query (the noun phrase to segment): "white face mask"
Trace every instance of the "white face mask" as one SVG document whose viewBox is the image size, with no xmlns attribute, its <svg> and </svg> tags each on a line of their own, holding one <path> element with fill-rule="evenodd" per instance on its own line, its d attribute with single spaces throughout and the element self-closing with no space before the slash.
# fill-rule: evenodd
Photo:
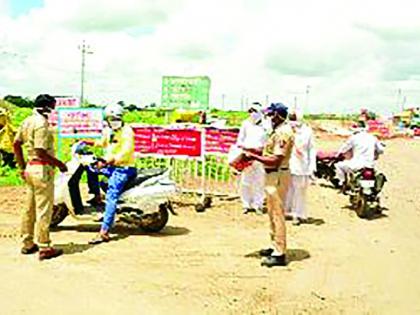
<svg viewBox="0 0 420 315">
<path fill-rule="evenodd" d="M 111 128 L 111 129 L 116 130 L 120 129 L 122 126 L 122 121 L 116 120 L 112 121 L 110 121 L 109 124 Z"/>
<path fill-rule="evenodd" d="M 252 112 L 250 115 L 251 120 L 255 123 L 256 123 L 262 120 L 262 113 L 260 112 Z"/>
<path fill-rule="evenodd" d="M 302 125 L 303 124 L 299 121 L 289 121 L 290 124 L 292 128 L 300 128 Z"/>
</svg>

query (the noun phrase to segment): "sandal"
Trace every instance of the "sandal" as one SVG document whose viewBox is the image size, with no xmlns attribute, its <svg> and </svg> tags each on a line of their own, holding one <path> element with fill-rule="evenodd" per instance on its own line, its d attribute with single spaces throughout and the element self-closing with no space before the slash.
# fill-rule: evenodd
<svg viewBox="0 0 420 315">
<path fill-rule="evenodd" d="M 89 241 L 89 244 L 94 245 L 100 244 L 105 242 L 109 242 L 110 241 L 110 237 L 106 235 L 102 234 L 98 234 L 96 237 Z"/>
</svg>

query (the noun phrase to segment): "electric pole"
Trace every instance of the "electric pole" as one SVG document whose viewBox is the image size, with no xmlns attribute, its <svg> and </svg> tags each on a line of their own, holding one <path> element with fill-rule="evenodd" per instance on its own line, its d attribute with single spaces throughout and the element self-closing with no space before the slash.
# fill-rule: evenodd
<svg viewBox="0 0 420 315">
<path fill-rule="evenodd" d="M 306 91 L 305 92 L 306 94 L 305 107 L 306 112 L 308 109 L 309 95 L 309 91 L 310 87 L 308 84 L 306 87 Z"/>
<path fill-rule="evenodd" d="M 225 94 L 222 94 L 222 110 L 225 110 Z"/>
<path fill-rule="evenodd" d="M 84 39 L 82 42 L 82 45 L 79 45 L 78 48 L 81 52 L 81 83 L 80 102 L 81 106 L 83 105 L 84 99 L 84 90 L 85 72 L 85 55 L 88 54 L 92 54 L 94 53 L 90 50 L 90 46 L 84 42 L 86 41 Z"/>
</svg>

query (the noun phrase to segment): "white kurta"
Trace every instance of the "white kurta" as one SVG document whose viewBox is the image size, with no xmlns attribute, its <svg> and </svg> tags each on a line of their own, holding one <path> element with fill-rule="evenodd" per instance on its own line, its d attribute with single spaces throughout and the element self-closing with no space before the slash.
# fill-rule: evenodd
<svg viewBox="0 0 420 315">
<path fill-rule="evenodd" d="M 306 203 L 306 192 L 311 180 L 310 177 L 316 170 L 316 152 L 314 144 L 312 128 L 305 124 L 295 127 L 295 141 L 290 160 L 290 171 L 292 176 L 286 202 L 286 210 L 295 218 L 307 219 L 307 214 L 305 205 Z"/>
<path fill-rule="evenodd" d="M 337 176 L 341 183 L 343 183 L 345 179 L 345 174 L 365 167 L 370 168 L 374 168 L 376 156 L 383 153 L 384 149 L 382 145 L 375 136 L 365 131 L 361 131 L 351 136 L 341 148 L 340 147 L 339 153 L 345 153 L 352 150 L 352 158 L 349 160 L 341 161 L 336 164 L 336 170 Z"/>
<path fill-rule="evenodd" d="M 251 165 L 242 171 L 240 180 L 241 186 L 241 197 L 244 210 L 245 209 L 262 209 L 265 195 L 264 191 L 265 175 L 263 164 L 255 160 Z M 248 119 L 243 122 L 238 136 L 237 145 L 242 148 L 251 149 L 262 150 L 267 139 L 268 133 L 261 122 L 259 125 L 254 123 Z"/>
</svg>

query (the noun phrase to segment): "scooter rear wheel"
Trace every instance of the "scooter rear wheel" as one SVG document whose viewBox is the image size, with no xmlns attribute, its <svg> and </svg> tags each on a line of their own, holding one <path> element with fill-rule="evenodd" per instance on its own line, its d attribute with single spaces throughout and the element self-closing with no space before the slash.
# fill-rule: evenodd
<svg viewBox="0 0 420 315">
<path fill-rule="evenodd" d="M 51 219 L 50 227 L 55 227 L 59 224 L 68 216 L 69 212 L 68 208 L 67 208 L 66 204 L 62 203 L 61 204 L 55 205 L 53 207 L 53 211 Z"/>
<path fill-rule="evenodd" d="M 144 214 L 142 217 L 140 226 L 145 232 L 156 233 L 163 229 L 167 223 L 169 219 L 169 207 L 171 207 L 171 205 L 168 201 L 159 205 L 159 211 L 152 213 Z"/>
</svg>

